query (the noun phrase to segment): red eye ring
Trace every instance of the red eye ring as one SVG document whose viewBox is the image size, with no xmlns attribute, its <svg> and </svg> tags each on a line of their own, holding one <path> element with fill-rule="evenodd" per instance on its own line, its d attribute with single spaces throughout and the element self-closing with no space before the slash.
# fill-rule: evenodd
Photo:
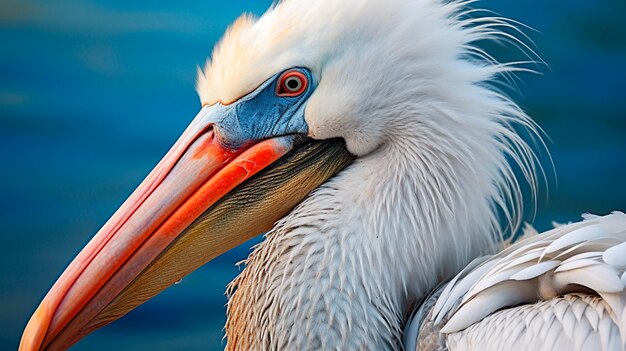
<svg viewBox="0 0 626 351">
<path fill-rule="evenodd" d="M 295 97 L 301 95 L 307 89 L 308 85 L 308 77 L 300 71 L 296 70 L 292 70 L 284 73 L 280 76 L 279 81 L 277 88 L 276 95 L 282 97 Z"/>
</svg>

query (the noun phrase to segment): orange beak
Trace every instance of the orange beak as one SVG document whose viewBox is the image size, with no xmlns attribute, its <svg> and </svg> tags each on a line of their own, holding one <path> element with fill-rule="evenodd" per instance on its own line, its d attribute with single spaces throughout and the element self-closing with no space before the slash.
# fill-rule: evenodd
<svg viewBox="0 0 626 351">
<path fill-rule="evenodd" d="M 122 316 L 211 259 L 233 247 L 270 229 L 273 223 L 285 215 L 311 191 L 350 162 L 352 158 L 340 142 L 305 142 L 303 138 L 295 135 L 286 135 L 249 143 L 234 149 L 221 144 L 218 133 L 201 112 L 162 160 L 128 199 L 72 262 L 47 294 L 29 321 L 20 344 L 19 350 L 64 350 L 94 330 Z"/>
</svg>

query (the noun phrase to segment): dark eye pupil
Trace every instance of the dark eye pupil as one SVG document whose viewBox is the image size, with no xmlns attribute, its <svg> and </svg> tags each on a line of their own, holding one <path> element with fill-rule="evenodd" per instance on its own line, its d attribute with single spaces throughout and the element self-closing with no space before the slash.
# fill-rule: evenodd
<svg viewBox="0 0 626 351">
<path fill-rule="evenodd" d="M 296 90 L 300 87 L 300 83 L 298 79 L 296 78 L 291 78 L 286 81 L 286 86 L 291 90 Z"/>
</svg>

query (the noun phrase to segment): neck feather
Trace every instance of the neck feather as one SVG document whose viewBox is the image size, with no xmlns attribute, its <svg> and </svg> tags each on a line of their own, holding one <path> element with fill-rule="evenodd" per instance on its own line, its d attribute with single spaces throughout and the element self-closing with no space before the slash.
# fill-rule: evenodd
<svg viewBox="0 0 626 351">
<path fill-rule="evenodd" d="M 493 148 L 487 144 L 483 149 L 460 140 L 432 141 L 447 135 L 422 125 L 416 133 L 407 132 L 396 140 L 390 140 L 377 151 L 361 158 L 317 190 L 271 231 L 245 262 L 246 268 L 229 286 L 228 318 L 226 328 L 229 349 L 397 349 L 400 343 L 402 323 L 410 306 L 440 282 L 455 274 L 473 258 L 494 251 L 498 245 L 499 233 L 494 204 L 499 188 L 493 177 L 500 171 L 499 164 L 479 163 L 475 160 L 501 159 L 502 155 L 482 154 Z M 453 153 L 441 149 L 441 145 L 458 150 Z"/>
</svg>

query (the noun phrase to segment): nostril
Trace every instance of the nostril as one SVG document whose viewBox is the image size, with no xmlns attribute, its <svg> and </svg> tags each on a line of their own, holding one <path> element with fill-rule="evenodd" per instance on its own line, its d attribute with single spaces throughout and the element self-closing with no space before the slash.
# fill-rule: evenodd
<svg viewBox="0 0 626 351">
<path fill-rule="evenodd" d="M 205 133 L 210 133 L 210 141 L 218 144 L 223 147 L 231 149 L 236 149 L 242 146 L 242 144 L 238 143 L 238 135 L 229 132 L 228 128 L 223 126 L 221 127 L 215 124 L 211 124 L 207 129 Z"/>
<path fill-rule="evenodd" d="M 207 127 L 206 134 L 209 134 L 209 138 L 211 142 L 216 141 L 220 143 L 222 145 L 224 145 L 224 141 L 223 137 L 219 131 L 219 130 L 218 126 L 213 123 Z"/>
</svg>

